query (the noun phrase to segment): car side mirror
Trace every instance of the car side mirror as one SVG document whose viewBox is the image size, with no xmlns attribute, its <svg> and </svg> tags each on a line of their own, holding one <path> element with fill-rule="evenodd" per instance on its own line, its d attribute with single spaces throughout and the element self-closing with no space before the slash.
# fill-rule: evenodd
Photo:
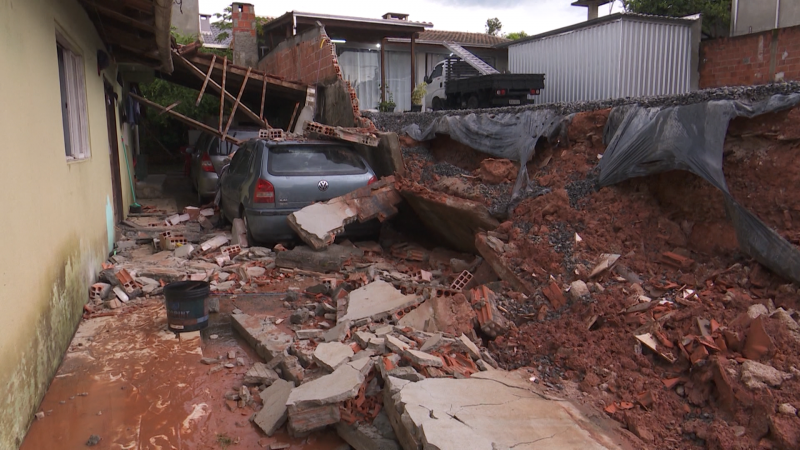
<svg viewBox="0 0 800 450">
<path fill-rule="evenodd" d="M 427 83 L 425 84 L 430 84 L 432 83 L 432 79 L 430 75 L 427 75 L 424 80 Z"/>
</svg>

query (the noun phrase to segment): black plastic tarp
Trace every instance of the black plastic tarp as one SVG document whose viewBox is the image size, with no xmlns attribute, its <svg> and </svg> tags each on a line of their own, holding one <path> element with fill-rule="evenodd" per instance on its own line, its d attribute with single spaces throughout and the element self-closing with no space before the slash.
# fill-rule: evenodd
<svg viewBox="0 0 800 450">
<path fill-rule="evenodd" d="M 730 120 L 736 117 L 753 117 L 794 107 L 800 103 L 800 94 L 774 95 L 766 100 L 752 103 L 738 100 L 704 102 L 689 105 L 658 108 L 643 108 L 635 106 L 618 107 L 612 110 L 604 135 L 609 142 L 600 164 L 599 185 L 606 186 L 631 178 L 650 175 L 672 170 L 687 170 L 708 181 L 722 192 L 726 203 L 725 208 L 734 225 L 741 250 L 774 272 L 800 284 L 800 251 L 736 201 L 730 194 L 723 173 L 723 145 Z"/>
<path fill-rule="evenodd" d="M 446 134 L 456 141 L 493 156 L 521 162 L 516 182 L 511 197 L 516 197 L 522 187 L 528 184 L 528 176 L 525 163 L 532 157 L 539 139 L 543 137 L 550 140 L 561 134 L 570 117 L 560 115 L 551 110 L 542 109 L 515 113 L 454 115 L 439 117 L 423 130 L 415 123 L 406 127 L 402 130 L 416 141 L 432 140 L 439 134 Z"/>
</svg>

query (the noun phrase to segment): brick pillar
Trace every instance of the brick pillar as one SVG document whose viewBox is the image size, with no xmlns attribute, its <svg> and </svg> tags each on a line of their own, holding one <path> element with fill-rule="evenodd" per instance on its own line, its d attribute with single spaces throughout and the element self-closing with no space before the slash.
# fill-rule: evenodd
<svg viewBox="0 0 800 450">
<path fill-rule="evenodd" d="M 233 21 L 232 36 L 233 60 L 234 64 L 244 66 L 256 67 L 258 60 L 258 52 L 256 28 L 256 18 L 253 5 L 246 3 L 232 3 L 232 23 Z"/>
</svg>

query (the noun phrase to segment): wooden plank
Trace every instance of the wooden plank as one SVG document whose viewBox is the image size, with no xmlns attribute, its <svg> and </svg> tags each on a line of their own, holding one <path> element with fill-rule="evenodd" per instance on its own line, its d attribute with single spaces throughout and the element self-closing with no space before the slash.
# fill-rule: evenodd
<svg viewBox="0 0 800 450">
<path fill-rule="evenodd" d="M 225 54 L 223 64 L 222 83 L 220 93 L 220 99 L 219 122 L 219 132 L 223 131 L 222 130 L 223 114 L 224 106 L 225 102 L 224 101 L 226 92 L 225 87 L 226 79 L 227 57 Z"/>
<path fill-rule="evenodd" d="M 162 115 L 169 112 L 170 111 L 181 103 L 181 101 L 177 101 L 167 107 L 162 111 L 158 114 L 161 115 Z"/>
<path fill-rule="evenodd" d="M 224 131 L 223 134 L 223 140 L 228 132 L 231 125 L 237 109 L 240 103 L 241 98 L 245 89 L 247 82 L 250 76 L 251 68 L 249 68 L 240 88 L 238 95 L 234 104 Z"/>
<path fill-rule="evenodd" d="M 213 135 L 219 136 L 221 135 L 219 131 L 209 126 L 183 115 L 175 111 L 170 110 L 165 112 L 192 126 L 196 127 Z M 166 108 L 138 95 L 133 93 L 129 93 L 130 96 L 139 102 L 147 106 L 149 106 L 159 110 L 165 110 Z M 226 140 L 240 146 L 243 141 L 227 136 Z"/>
<path fill-rule="evenodd" d="M 211 65 L 204 81 L 201 89 L 199 93 L 198 97 L 196 101 L 196 106 L 199 106 L 203 96 L 209 80 L 213 71 L 214 62 L 215 62 L 217 56 L 215 53 L 213 56 Z"/>
<path fill-rule="evenodd" d="M 235 97 L 224 89 L 211 78 L 209 80 L 209 86 L 210 86 L 220 93 L 221 106 L 220 109 L 220 117 L 222 117 L 222 108 L 224 103 L 223 99 L 226 99 L 231 102 L 235 102 Z M 173 52 L 173 56 L 187 66 L 198 78 L 205 79 L 206 74 L 186 58 L 176 52 Z M 256 114 L 245 105 L 240 105 L 243 112 L 252 120 L 266 128 L 268 125 Z M 226 80 L 226 75 L 229 70 L 227 68 L 227 57 L 224 57 L 222 74 L 224 87 Z M 222 130 L 222 119 L 220 119 L 220 133 Z"/>
<path fill-rule="evenodd" d="M 155 33 L 155 26 L 150 24 L 145 23 L 130 17 L 114 9 L 108 7 L 106 3 L 102 3 L 97 0 L 78 0 L 85 5 L 89 11 L 93 11 L 99 15 L 107 17 L 111 19 L 139 29 Z"/>
<path fill-rule="evenodd" d="M 291 133 L 292 132 L 292 128 L 295 122 L 296 118 L 297 111 L 299 107 L 299 102 L 296 102 L 292 115 L 290 118 L 290 122 L 288 128 L 287 127 L 287 132 Z"/>
<path fill-rule="evenodd" d="M 267 78 L 265 77 L 264 76 L 262 83 L 262 89 L 261 100 L 260 113 L 259 115 L 262 121 L 264 121 L 264 112 L 265 98 L 267 82 Z M 212 65 L 213 67 L 213 63 L 212 61 Z"/>
<path fill-rule="evenodd" d="M 252 71 L 251 76 L 254 80 L 261 81 L 266 78 L 269 84 L 299 92 L 297 93 L 303 96 L 308 86 L 299 82 L 286 80 L 267 73 L 256 69 Z M 230 64 L 228 68 L 228 73 L 244 77 L 247 67 Z M 193 64 L 203 65 L 208 64 L 208 59 L 201 56 L 194 55 L 192 56 L 187 56 L 187 60 Z M 220 66 L 215 66 L 215 69 L 220 69 Z"/>
</svg>

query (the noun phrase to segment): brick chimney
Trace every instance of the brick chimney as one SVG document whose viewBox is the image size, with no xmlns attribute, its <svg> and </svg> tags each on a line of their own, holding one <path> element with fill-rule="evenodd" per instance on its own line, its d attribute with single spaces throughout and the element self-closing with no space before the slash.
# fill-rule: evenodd
<svg viewBox="0 0 800 450">
<path fill-rule="evenodd" d="M 253 5 L 246 3 L 232 3 L 232 38 L 233 60 L 234 64 L 245 66 L 256 67 L 258 60 L 258 52 L 256 26 L 256 18 Z"/>
</svg>

